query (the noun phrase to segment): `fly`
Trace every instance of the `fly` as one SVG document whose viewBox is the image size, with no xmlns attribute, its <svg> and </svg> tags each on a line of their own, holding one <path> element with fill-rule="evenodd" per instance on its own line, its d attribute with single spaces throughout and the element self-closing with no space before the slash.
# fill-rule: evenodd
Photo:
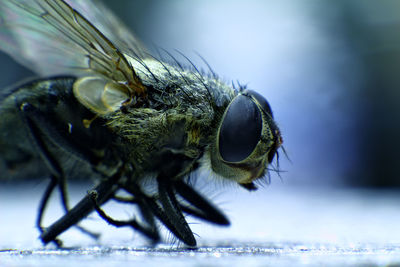
<svg viewBox="0 0 400 267">
<path fill-rule="evenodd" d="M 177 238 L 190 247 L 196 246 L 196 240 L 184 216 L 191 215 L 218 225 L 230 225 L 229 220 L 216 206 L 195 190 L 191 182 L 191 174 L 198 169 L 208 169 L 217 177 L 234 182 L 248 190 L 256 190 L 255 182 L 264 178 L 282 142 L 280 133 L 267 100 L 256 92 L 242 87 L 236 88 L 223 82 L 213 73 L 206 75 L 197 70 L 195 66 L 186 69 L 171 55 L 169 63 L 151 56 L 119 20 L 97 0 L 3 0 L 0 9 L 0 49 L 9 54 L 18 62 L 36 72 L 41 78 L 25 83 L 3 94 L 0 107 L 0 144 L 2 173 L 15 177 L 50 176 L 50 182 L 40 202 L 37 223 L 43 243 L 55 242 L 60 245 L 57 237 L 94 211 L 107 222 L 117 227 L 128 226 L 138 231 L 156 243 L 161 239 L 157 227 L 160 223 L 170 230 Z M 70 209 L 68 202 L 67 181 L 75 176 L 94 178 L 97 183 L 80 202 Z M 119 220 L 111 217 L 102 209 L 102 205 L 111 200 L 137 206 L 141 219 Z M 52 192 L 58 188 L 66 214 L 48 227 L 42 226 L 42 218 Z"/>
</svg>

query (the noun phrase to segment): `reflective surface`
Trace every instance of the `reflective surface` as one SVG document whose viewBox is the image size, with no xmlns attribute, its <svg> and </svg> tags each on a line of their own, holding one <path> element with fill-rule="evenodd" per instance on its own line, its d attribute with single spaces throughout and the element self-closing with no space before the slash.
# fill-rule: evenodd
<svg viewBox="0 0 400 267">
<path fill-rule="evenodd" d="M 138 266 L 181 266 L 352 266 L 356 265 L 375 266 L 383 266 L 400 262 L 400 246 L 394 246 L 385 247 L 375 246 L 344 247 L 314 244 L 292 244 L 288 243 L 274 244 L 256 244 L 242 247 L 240 243 L 233 247 L 228 246 L 224 247 L 202 247 L 194 251 L 175 249 L 157 249 L 122 247 L 102 247 L 98 246 L 82 249 L 73 249 L 65 251 L 53 250 L 41 250 L 11 251 L 1 252 L 1 261 L 7 265 L 52 266 L 60 265 L 77 266 L 119 266 L 123 264 L 128 264 Z"/>
<path fill-rule="evenodd" d="M 93 266 L 121 266 L 121 264 L 137 264 L 142 266 L 162 264 L 166 266 L 245 266 L 316 266 L 383 265 L 400 263 L 400 231 L 398 223 L 400 219 L 400 194 L 396 192 L 385 192 L 354 190 L 334 190 L 319 188 L 310 189 L 287 187 L 274 180 L 272 185 L 250 194 L 241 190 L 217 188 L 213 191 L 206 187 L 204 192 L 220 205 L 230 218 L 233 224 L 227 228 L 210 226 L 192 218 L 188 220 L 194 232 L 198 234 L 199 248 L 195 250 L 187 250 L 163 232 L 166 242 L 174 245 L 160 245 L 152 248 L 137 234 L 128 229 L 116 229 L 108 225 L 94 214 L 84 221 L 83 225 L 102 234 L 99 241 L 92 240 L 75 229 L 71 229 L 61 236 L 65 246 L 70 249 L 59 250 L 50 245 L 43 247 L 38 239 L 38 232 L 34 225 L 37 206 L 45 183 L 32 184 L 22 187 L 3 184 L 0 188 L 0 213 L 8 215 L 0 217 L 0 232 L 0 263 L 6 266 L 52 266 L 56 265 Z M 133 211 L 111 203 L 105 207 L 116 218 L 127 218 Z M 53 204 L 46 216 L 46 224 L 61 216 L 57 196 L 54 196 Z M 90 186 L 86 184 L 74 184 L 70 190 L 74 201 L 78 200 Z"/>
</svg>

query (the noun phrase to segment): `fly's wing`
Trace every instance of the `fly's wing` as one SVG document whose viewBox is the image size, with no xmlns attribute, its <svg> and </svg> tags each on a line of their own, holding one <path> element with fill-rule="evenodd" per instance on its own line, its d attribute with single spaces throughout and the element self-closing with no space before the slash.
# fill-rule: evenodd
<svg viewBox="0 0 400 267">
<path fill-rule="evenodd" d="M 97 1 L 85 0 L 27 0 L 2 0 L 0 7 L 0 49 L 11 55 L 18 62 L 41 75 L 48 75 L 69 74 L 83 76 L 85 80 L 74 87 L 74 93 L 81 102 L 89 108 L 102 115 L 118 109 L 121 104 L 133 96 L 145 96 L 145 89 L 125 55 L 130 53 L 130 57 L 139 60 L 145 53 L 134 38 L 113 14 Z M 91 8 L 95 12 L 90 14 L 90 19 L 99 24 L 97 28 L 76 9 L 82 12 L 91 12 Z M 113 40 L 107 38 L 99 29 L 110 36 Z"/>
<path fill-rule="evenodd" d="M 149 55 L 147 51 L 142 44 L 122 22 L 119 18 L 114 15 L 100 0 L 65 0 L 70 6 L 85 16 L 88 21 L 89 21 L 110 40 L 123 52 L 137 57 L 144 58 Z"/>
</svg>

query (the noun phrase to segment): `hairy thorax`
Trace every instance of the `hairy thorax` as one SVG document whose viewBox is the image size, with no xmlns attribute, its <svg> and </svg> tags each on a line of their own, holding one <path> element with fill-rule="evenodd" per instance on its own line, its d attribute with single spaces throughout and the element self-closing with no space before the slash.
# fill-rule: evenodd
<svg viewBox="0 0 400 267">
<path fill-rule="evenodd" d="M 235 92 L 217 79 L 198 76 L 192 72 L 187 72 L 154 60 L 147 60 L 135 68 L 147 90 L 147 95 L 138 102 L 133 101 L 121 109 L 108 116 L 108 125 L 116 135 L 120 137 L 119 147 L 127 160 L 131 162 L 138 177 L 155 170 L 160 173 L 173 174 L 178 176 L 183 176 L 196 168 L 196 164 L 213 143 L 218 129 L 217 123 L 221 116 L 221 110 L 225 109 Z"/>
</svg>

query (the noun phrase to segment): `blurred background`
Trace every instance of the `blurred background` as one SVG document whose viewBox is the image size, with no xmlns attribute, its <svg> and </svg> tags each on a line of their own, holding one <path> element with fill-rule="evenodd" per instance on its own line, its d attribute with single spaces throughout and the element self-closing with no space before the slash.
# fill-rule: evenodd
<svg viewBox="0 0 400 267">
<path fill-rule="evenodd" d="M 200 67 L 207 69 L 196 53 L 202 55 L 219 75 L 228 82 L 237 81 L 261 93 L 269 100 L 282 133 L 290 161 L 281 153 L 280 162 L 283 183 L 287 185 L 306 186 L 339 186 L 400 187 L 400 121 L 399 88 L 400 76 L 397 71 L 400 64 L 400 2 L 395 0 L 376 1 L 372 0 L 306 1 L 227 1 L 195 1 L 118 0 L 107 3 L 152 52 L 156 46 L 165 49 L 176 55 L 175 49 L 185 54 Z M 18 65 L 5 54 L 0 54 L 0 88 L 8 86 L 33 74 Z M 273 173 L 272 182 L 282 183 Z"/>
<path fill-rule="evenodd" d="M 203 191 L 225 210 L 234 223 L 229 230 L 203 228 L 206 224 L 191 224 L 204 240 L 215 239 L 273 240 L 328 241 L 365 241 L 400 242 L 400 234 L 398 230 L 400 197 L 397 191 L 400 187 L 400 76 L 398 72 L 400 65 L 400 0 L 356 0 L 260 1 L 205 0 L 201 1 L 155 0 L 116 0 L 105 1 L 153 52 L 158 46 L 178 56 L 175 49 L 185 54 L 201 68 L 208 69 L 196 53 L 200 54 L 222 78 L 229 83 L 238 81 L 263 94 L 269 101 L 282 134 L 289 159 L 281 152 L 280 161 L 281 177 L 271 172 L 271 185 L 251 194 L 240 188 L 233 190 L 222 188 L 222 195 L 217 195 L 209 185 Z M 37 205 L 47 182 L 28 188 L 36 197 L 31 197 L 18 190 L 0 186 L 0 214 L 9 214 L 6 222 L 13 230 L 1 234 L 16 240 L 36 240 L 41 247 L 33 224 Z M 0 89 L 33 75 L 6 55 L 0 53 Z M 31 237 L 17 224 L 19 214 L 12 211 L 21 209 L 21 203 L 27 204 L 25 215 L 34 219 L 25 221 Z M 73 185 L 72 194 L 76 200 L 90 188 Z M 47 223 L 53 222 L 61 213 L 56 201 L 56 213 Z M 76 233 L 75 243 L 82 245 L 82 234 Z M 115 244 L 115 235 L 110 235 L 111 244 Z"/>
</svg>

